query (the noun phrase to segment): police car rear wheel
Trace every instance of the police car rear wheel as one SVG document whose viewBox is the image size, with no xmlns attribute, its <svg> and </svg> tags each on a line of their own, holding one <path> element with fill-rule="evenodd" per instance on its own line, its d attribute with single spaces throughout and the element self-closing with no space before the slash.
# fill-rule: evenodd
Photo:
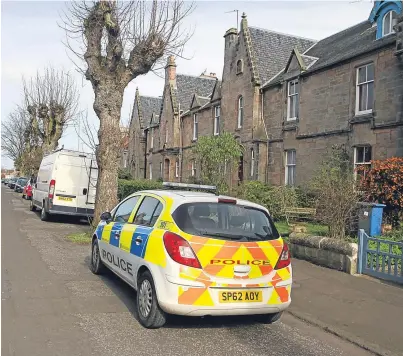
<svg viewBox="0 0 403 356">
<path fill-rule="evenodd" d="M 158 304 L 153 279 L 150 272 L 146 271 L 139 278 L 138 284 L 137 299 L 137 309 L 140 323 L 147 328 L 157 328 L 161 327 L 165 324 L 166 320 L 166 315 L 161 309 Z"/>
<path fill-rule="evenodd" d="M 274 323 L 280 319 L 282 315 L 282 312 L 277 312 L 279 313 L 267 314 L 259 315 L 258 317 L 258 321 L 265 324 L 270 324 Z"/>
<path fill-rule="evenodd" d="M 93 273 L 97 275 L 104 273 L 105 267 L 103 263 L 100 258 L 100 255 L 98 243 L 96 239 L 94 239 L 92 245 L 91 261 L 90 268 Z"/>
</svg>

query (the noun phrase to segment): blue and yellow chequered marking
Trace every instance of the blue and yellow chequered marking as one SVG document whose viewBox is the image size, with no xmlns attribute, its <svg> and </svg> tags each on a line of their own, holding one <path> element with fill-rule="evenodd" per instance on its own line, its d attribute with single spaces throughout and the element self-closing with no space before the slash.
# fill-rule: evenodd
<svg viewBox="0 0 403 356">
<path fill-rule="evenodd" d="M 105 225 L 104 224 L 100 224 L 97 226 L 96 233 L 95 231 L 98 240 L 101 240 L 103 231 Z"/>
<path fill-rule="evenodd" d="M 111 230 L 111 235 L 109 240 L 109 244 L 111 245 L 119 248 L 120 244 L 120 235 L 123 228 L 126 224 L 118 223 L 114 223 L 114 224 Z"/>
<path fill-rule="evenodd" d="M 145 253 L 147 246 L 148 241 L 151 231 L 152 233 L 153 228 L 149 227 L 142 226 L 138 226 L 135 231 L 133 235 L 130 251 L 130 253 L 142 258 L 144 258 Z M 138 245 L 137 245 L 135 240 L 137 239 L 138 238 L 142 239 L 142 243 Z"/>
</svg>

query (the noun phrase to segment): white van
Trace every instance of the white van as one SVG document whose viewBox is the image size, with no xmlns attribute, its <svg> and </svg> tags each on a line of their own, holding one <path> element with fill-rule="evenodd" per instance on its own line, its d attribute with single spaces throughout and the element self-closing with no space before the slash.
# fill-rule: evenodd
<svg viewBox="0 0 403 356">
<path fill-rule="evenodd" d="M 46 220 L 52 215 L 56 214 L 61 215 L 68 215 L 80 217 L 93 217 L 94 211 L 97 179 L 98 175 L 98 170 L 95 156 L 92 154 L 63 149 L 59 149 L 44 157 L 41 163 L 33 190 L 33 196 L 31 202 L 30 209 L 33 211 L 37 209 L 41 210 L 41 219 Z"/>
</svg>

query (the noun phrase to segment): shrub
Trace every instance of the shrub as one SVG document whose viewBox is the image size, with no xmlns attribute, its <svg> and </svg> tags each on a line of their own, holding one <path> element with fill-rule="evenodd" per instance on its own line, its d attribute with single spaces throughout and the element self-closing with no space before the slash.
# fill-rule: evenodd
<svg viewBox="0 0 403 356">
<path fill-rule="evenodd" d="M 298 205 L 296 190 L 294 188 L 285 186 L 269 186 L 257 181 L 248 181 L 240 185 L 237 195 L 243 199 L 251 201 L 266 207 L 269 211 L 273 219 L 277 221 L 285 218 L 285 208 L 289 207 L 293 207 Z"/>
<path fill-rule="evenodd" d="M 394 157 L 384 160 L 372 161 L 370 169 L 364 167 L 357 170 L 357 173 L 361 175 L 360 183 L 360 188 L 364 193 L 364 199 L 369 202 L 375 202 L 385 204 L 386 208 L 384 209 L 386 221 L 395 227 L 399 225 L 399 214 L 403 208 L 403 158 L 399 157 Z"/>
<path fill-rule="evenodd" d="M 350 164 L 349 155 L 344 146 L 335 145 L 331 149 L 327 156 L 322 163 L 311 182 L 311 186 L 317 197 L 317 217 L 321 223 L 329 226 L 329 236 L 335 238 L 345 238 L 348 227 L 359 200 L 359 195 L 357 191 L 353 174 Z"/>
<path fill-rule="evenodd" d="M 129 169 L 125 168 L 119 168 L 118 173 L 118 179 L 131 180 L 132 180 L 132 175 Z"/>
<path fill-rule="evenodd" d="M 162 183 L 160 182 L 149 180 L 129 180 L 119 179 L 118 182 L 118 197 L 119 201 L 120 201 L 131 194 L 137 192 L 137 191 L 153 189 L 161 189 L 162 187 Z"/>
<path fill-rule="evenodd" d="M 224 193 L 228 191 L 228 182 L 231 178 L 230 173 L 236 166 L 242 153 L 242 148 L 232 134 L 227 132 L 225 132 L 217 136 L 204 136 L 199 138 L 196 144 L 192 149 L 192 154 L 200 166 L 200 177 L 204 184 L 215 185 L 220 193 Z"/>
</svg>

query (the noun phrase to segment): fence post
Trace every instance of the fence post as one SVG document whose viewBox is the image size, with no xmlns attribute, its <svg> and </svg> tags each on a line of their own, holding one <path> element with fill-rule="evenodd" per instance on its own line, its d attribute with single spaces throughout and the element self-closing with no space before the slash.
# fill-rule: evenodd
<svg viewBox="0 0 403 356">
<path fill-rule="evenodd" d="M 364 256 L 365 247 L 364 246 L 364 233 L 365 233 L 363 229 L 359 229 L 358 236 L 359 240 L 358 241 L 358 257 L 357 272 L 358 274 L 362 274 L 362 268 Z"/>
</svg>

